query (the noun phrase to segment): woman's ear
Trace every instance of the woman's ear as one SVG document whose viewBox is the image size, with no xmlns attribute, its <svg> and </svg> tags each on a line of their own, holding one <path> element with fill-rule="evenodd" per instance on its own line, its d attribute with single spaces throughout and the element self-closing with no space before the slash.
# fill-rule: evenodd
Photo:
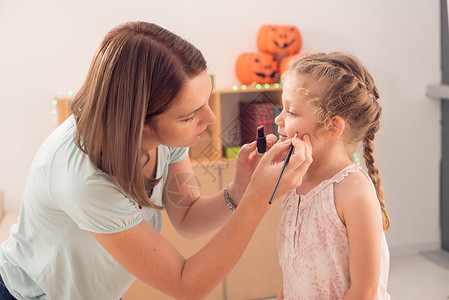
<svg viewBox="0 0 449 300">
<path fill-rule="evenodd" d="M 325 124 L 325 129 L 324 138 L 330 140 L 336 139 L 342 135 L 344 131 L 345 127 L 345 123 L 344 119 L 339 116 L 335 116 L 327 120 Z"/>
</svg>

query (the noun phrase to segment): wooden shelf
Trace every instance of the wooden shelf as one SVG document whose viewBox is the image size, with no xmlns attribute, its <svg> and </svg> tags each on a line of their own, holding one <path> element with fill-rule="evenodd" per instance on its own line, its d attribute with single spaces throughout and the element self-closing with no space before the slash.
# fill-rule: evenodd
<svg viewBox="0 0 449 300">
<path fill-rule="evenodd" d="M 211 300 L 240 299 L 259 299 L 275 297 L 282 282 L 282 272 L 278 264 L 276 243 L 277 225 L 281 216 L 281 201 L 278 199 L 259 225 L 242 257 L 233 270 L 226 278 L 206 299 Z M 196 145 L 191 150 L 196 148 L 202 144 L 216 150 L 211 156 L 205 155 L 191 158 L 193 172 L 201 186 L 203 195 L 211 195 L 223 190 L 224 186 L 233 180 L 235 172 L 235 159 L 222 157 L 221 123 L 222 115 L 222 106 L 226 106 L 231 98 L 239 98 L 243 95 L 251 98 L 251 93 L 267 93 L 274 99 L 280 98 L 282 87 L 271 86 L 267 88 L 263 87 L 249 86 L 245 90 L 229 88 L 213 90 L 210 100 L 210 107 L 217 116 L 217 123 L 208 127 L 207 131 Z M 170 223 L 168 216 L 163 212 L 164 223 L 162 234 L 168 240 L 186 257 L 193 255 L 209 241 L 212 235 L 207 236 L 195 242 L 187 241 L 181 238 Z M 122 299 L 126 300 L 163 299 L 171 299 L 137 279 Z M 59 98 L 57 104 L 59 123 L 63 122 L 71 113 L 69 109 L 71 98 Z"/>
</svg>

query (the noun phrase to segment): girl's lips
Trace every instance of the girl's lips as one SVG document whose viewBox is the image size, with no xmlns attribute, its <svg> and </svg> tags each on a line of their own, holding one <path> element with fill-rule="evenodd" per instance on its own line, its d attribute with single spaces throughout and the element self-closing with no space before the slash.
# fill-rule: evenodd
<svg viewBox="0 0 449 300">
<path fill-rule="evenodd" d="M 277 134 L 279 135 L 279 140 L 282 142 L 286 140 L 287 138 L 287 136 L 283 134 L 279 134 L 281 133 Z"/>
</svg>

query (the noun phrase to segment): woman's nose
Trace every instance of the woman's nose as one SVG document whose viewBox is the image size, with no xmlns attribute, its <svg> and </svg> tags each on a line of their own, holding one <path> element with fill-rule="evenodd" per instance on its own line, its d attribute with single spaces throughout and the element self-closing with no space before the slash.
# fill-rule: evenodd
<svg viewBox="0 0 449 300">
<path fill-rule="evenodd" d="M 216 115 L 214 113 L 210 107 L 211 106 L 207 105 L 206 110 L 205 122 L 208 124 L 212 124 L 216 123 L 217 119 Z"/>
</svg>

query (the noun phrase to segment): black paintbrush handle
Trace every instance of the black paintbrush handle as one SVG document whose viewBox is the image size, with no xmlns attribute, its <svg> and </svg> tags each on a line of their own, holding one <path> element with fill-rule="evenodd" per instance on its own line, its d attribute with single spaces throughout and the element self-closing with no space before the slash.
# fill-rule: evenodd
<svg viewBox="0 0 449 300">
<path fill-rule="evenodd" d="M 269 201 L 269 204 L 271 204 L 275 195 L 276 192 L 281 179 L 285 170 L 286 166 L 288 163 L 290 159 L 292 153 L 293 147 L 293 143 L 290 147 L 288 152 L 284 163 L 279 177 L 276 184 L 273 192 Z"/>
</svg>

